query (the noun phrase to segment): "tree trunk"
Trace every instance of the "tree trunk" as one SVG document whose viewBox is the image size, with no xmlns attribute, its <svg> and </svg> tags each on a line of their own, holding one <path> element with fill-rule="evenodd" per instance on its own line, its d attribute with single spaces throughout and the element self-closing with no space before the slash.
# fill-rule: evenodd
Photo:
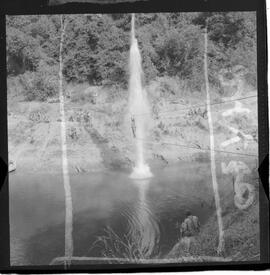
<svg viewBox="0 0 270 275">
<path fill-rule="evenodd" d="M 64 100 L 63 85 L 63 48 L 65 33 L 66 24 L 65 24 L 63 15 L 61 15 L 61 35 L 59 57 L 59 99 L 60 105 L 61 127 L 62 165 L 63 179 L 65 194 L 65 207 L 66 211 L 65 218 L 65 256 L 67 260 L 67 264 L 71 265 L 70 264 L 73 253 L 73 243 L 72 232 L 73 224 L 72 201 L 70 183 L 68 164 L 67 153 L 66 127 L 65 118 Z"/>
<path fill-rule="evenodd" d="M 220 197 L 219 196 L 218 186 L 216 173 L 215 154 L 214 133 L 213 128 L 212 115 L 211 111 L 209 87 L 208 72 L 208 53 L 207 55 L 208 47 L 207 26 L 204 31 L 204 38 L 205 42 L 204 53 L 204 70 L 205 78 L 206 96 L 207 106 L 208 120 L 210 135 L 210 142 L 211 164 L 211 168 L 212 182 L 214 193 L 214 194 L 216 209 L 218 223 L 219 233 L 219 242 L 217 250 L 218 254 L 222 253 L 224 249 L 224 236 L 223 223 L 221 213 Z"/>
</svg>

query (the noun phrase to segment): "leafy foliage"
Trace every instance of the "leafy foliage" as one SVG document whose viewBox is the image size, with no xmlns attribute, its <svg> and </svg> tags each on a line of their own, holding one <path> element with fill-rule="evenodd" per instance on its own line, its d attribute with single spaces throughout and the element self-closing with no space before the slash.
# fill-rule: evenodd
<svg viewBox="0 0 270 275">
<path fill-rule="evenodd" d="M 55 68 L 49 68 L 50 71 L 47 71 L 48 67 L 44 69 L 40 68 L 37 72 L 30 72 L 28 71 L 21 76 L 21 82 L 22 84 L 24 89 L 24 93 L 26 100 L 36 100 L 45 101 L 47 98 L 52 97 L 57 95 L 58 91 L 58 76 L 57 74 Z M 56 73 L 56 74 L 53 75 L 52 70 Z"/>
<path fill-rule="evenodd" d="M 145 82 L 151 81 L 158 77 L 168 77 L 180 79 L 188 83 L 189 89 L 199 91 L 203 88 L 203 33 L 202 29 L 207 26 L 209 41 L 209 79 L 211 85 L 219 86 L 218 74 L 223 69 L 229 69 L 237 65 L 241 65 L 247 69 L 245 76 L 250 85 L 256 86 L 256 22 L 255 13 L 243 12 L 221 13 L 180 13 L 136 14 L 136 32 L 142 56 L 143 67 L 145 75 Z M 126 87 L 128 78 L 128 60 L 130 40 L 130 14 L 82 14 L 78 15 L 65 15 L 66 33 L 63 53 L 64 63 L 63 71 L 66 82 L 83 83 L 87 82 L 92 85 L 114 85 Z M 30 15 L 28 16 L 7 16 L 7 52 L 8 76 L 22 75 L 25 80 L 26 96 L 29 100 L 39 99 L 44 100 L 48 97 L 57 94 L 57 72 L 59 60 L 60 26 L 60 15 Z"/>
</svg>

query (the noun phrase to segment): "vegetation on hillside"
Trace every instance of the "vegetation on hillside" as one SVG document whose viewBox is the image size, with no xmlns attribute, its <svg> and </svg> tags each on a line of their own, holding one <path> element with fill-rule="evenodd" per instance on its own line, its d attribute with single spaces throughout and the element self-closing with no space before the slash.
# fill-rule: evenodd
<svg viewBox="0 0 270 275">
<path fill-rule="evenodd" d="M 141 51 L 145 76 L 144 80 L 145 84 L 160 77 L 174 78 L 183 83 L 188 90 L 199 92 L 204 89 L 203 70 L 203 38 L 202 27 L 206 16 L 208 18 L 209 48 L 209 83 L 220 91 L 219 72 L 223 69 L 229 70 L 237 64 L 246 67 L 245 78 L 252 86 L 256 87 L 256 22 L 255 13 L 243 12 L 232 12 L 230 13 L 162 13 L 136 14 L 136 33 Z M 64 76 L 66 83 L 89 83 L 89 85 L 126 87 L 128 78 L 128 55 L 130 40 L 130 14 L 80 14 L 78 15 L 65 15 L 66 29 L 65 43 L 63 52 L 64 64 Z M 49 97 L 53 97 L 58 92 L 57 75 L 59 63 L 60 25 L 60 15 L 31 15 L 27 16 L 7 16 L 6 22 L 7 32 L 7 70 L 9 79 L 16 77 L 22 85 L 25 100 L 45 100 Z"/>
</svg>

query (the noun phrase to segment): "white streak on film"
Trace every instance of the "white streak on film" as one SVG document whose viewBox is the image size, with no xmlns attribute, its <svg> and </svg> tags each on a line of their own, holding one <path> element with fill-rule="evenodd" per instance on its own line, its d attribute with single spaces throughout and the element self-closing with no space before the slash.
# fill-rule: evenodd
<svg viewBox="0 0 270 275">
<path fill-rule="evenodd" d="M 205 83 L 206 87 L 207 105 L 208 120 L 210 135 L 210 143 L 211 165 L 211 169 L 212 181 L 214 193 L 216 209 L 218 223 L 219 233 L 219 241 L 217 250 L 218 254 L 222 253 L 224 249 L 225 244 L 224 243 L 224 234 L 222 217 L 221 213 L 221 209 L 219 193 L 216 173 L 215 154 L 214 147 L 215 149 L 214 139 L 214 135 L 212 118 L 211 107 L 211 103 L 209 90 L 208 73 L 208 66 L 207 53 L 208 45 L 207 28 L 206 26 L 204 36 L 205 40 L 204 59 L 204 65 Z"/>
<path fill-rule="evenodd" d="M 235 107 L 231 109 L 224 111 L 222 114 L 223 117 L 231 116 L 236 114 L 243 113 L 248 113 L 252 112 L 247 108 L 243 108 L 242 106 L 243 106 L 241 102 L 236 101 L 235 103 Z"/>
<path fill-rule="evenodd" d="M 63 77 L 62 73 L 63 67 L 62 53 L 65 31 L 65 25 L 63 21 L 63 15 L 61 15 L 61 39 L 60 44 L 59 67 L 59 96 L 60 106 L 61 128 L 61 138 L 62 160 L 62 165 L 63 179 L 65 194 L 65 208 L 66 212 L 65 217 L 65 252 L 66 262 L 69 266 L 71 264 L 71 260 L 73 253 L 73 241 L 72 237 L 73 225 L 73 220 L 72 213 L 73 211 L 72 206 L 72 202 L 70 182 L 68 165 L 67 152 L 66 128 L 65 117 L 64 101 L 63 88 Z"/>
<path fill-rule="evenodd" d="M 254 186 L 248 183 L 243 182 L 245 173 L 246 174 L 250 174 L 252 172 L 249 168 L 244 162 L 240 161 L 230 161 L 230 162 L 227 166 L 223 161 L 221 164 L 222 172 L 225 174 L 231 174 L 235 177 L 234 190 L 235 193 L 234 198 L 234 202 L 237 208 L 241 210 L 247 209 L 254 201 L 255 199 L 255 191 Z M 243 196 L 247 189 L 248 191 L 248 197 L 246 200 Z"/>
<path fill-rule="evenodd" d="M 224 148 L 230 145 L 238 142 L 241 141 L 240 137 L 236 136 L 238 137 L 234 137 L 221 143 L 220 146 L 222 148 Z"/>
</svg>

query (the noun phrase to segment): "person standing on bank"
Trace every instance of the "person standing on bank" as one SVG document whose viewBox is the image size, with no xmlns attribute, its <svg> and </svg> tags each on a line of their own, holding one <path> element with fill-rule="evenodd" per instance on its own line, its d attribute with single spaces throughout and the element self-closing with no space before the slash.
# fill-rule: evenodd
<svg viewBox="0 0 270 275">
<path fill-rule="evenodd" d="M 192 215 L 190 211 L 187 211 L 186 213 L 186 217 L 180 227 L 180 241 L 186 248 L 188 253 L 190 250 L 191 243 L 195 243 L 195 237 L 200 231 L 200 224 L 199 220 L 197 216 Z"/>
</svg>

